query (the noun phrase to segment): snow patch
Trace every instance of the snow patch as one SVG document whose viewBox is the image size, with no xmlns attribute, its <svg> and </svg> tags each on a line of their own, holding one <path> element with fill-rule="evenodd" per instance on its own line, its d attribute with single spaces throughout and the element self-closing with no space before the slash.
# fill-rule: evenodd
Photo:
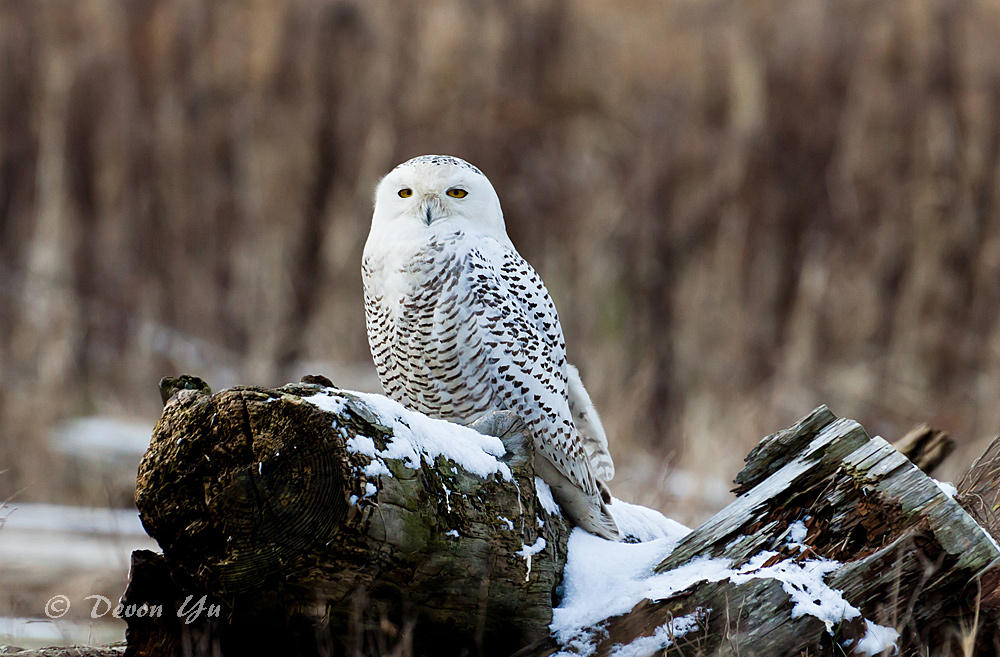
<svg viewBox="0 0 1000 657">
<path fill-rule="evenodd" d="M 803 521 L 799 520 L 789 525 L 788 530 L 788 534 L 786 544 L 791 547 L 797 548 L 799 552 L 804 552 L 809 546 L 803 543 L 808 531 Z"/>
<path fill-rule="evenodd" d="M 699 607 L 694 613 L 675 618 L 657 628 L 653 635 L 636 639 L 628 644 L 615 646 L 609 657 L 652 657 L 661 651 L 674 644 L 675 640 L 699 628 L 707 614 Z"/>
<path fill-rule="evenodd" d="M 790 560 L 784 560 L 766 568 L 760 566 L 777 553 L 763 551 L 729 577 L 733 583 L 738 584 L 754 579 L 770 578 L 780 581 L 783 589 L 793 601 L 792 619 L 807 614 L 816 617 L 826 625 L 827 631 L 832 633 L 834 625 L 844 620 L 850 620 L 861 615 L 860 611 L 845 600 L 840 591 L 831 588 L 822 580 L 826 574 L 840 567 L 842 563 L 825 559 L 807 560 L 801 563 Z"/>
<path fill-rule="evenodd" d="M 532 556 L 542 551 L 546 546 L 546 540 L 542 537 L 538 537 L 532 546 L 528 546 L 522 543 L 522 548 L 515 553 L 525 559 L 527 566 L 525 581 L 529 581 L 530 579 Z"/>
<path fill-rule="evenodd" d="M 714 571 L 720 578 L 730 564 L 726 559 L 696 560 L 671 572 L 654 575 L 653 570 L 673 550 L 684 534 L 633 544 L 609 541 L 575 527 L 569 536 L 567 562 L 564 568 L 564 594 L 561 604 L 553 610 L 553 619 L 550 629 L 562 646 L 590 644 L 591 637 L 587 630 L 608 617 L 627 612 L 644 598 L 661 599 L 707 578 Z"/>
<path fill-rule="evenodd" d="M 535 480 L 536 493 L 539 501 L 543 509 L 550 515 L 561 515 L 561 509 L 555 501 L 552 495 L 551 489 L 547 483 L 540 478 L 536 476 Z"/>
<path fill-rule="evenodd" d="M 893 655 L 898 651 L 897 642 L 900 635 L 895 629 L 879 625 L 866 619 L 866 632 L 858 643 L 853 652 L 866 657 L 871 657 L 879 655 L 891 647 Z M 842 645 L 848 645 L 849 641 Z"/>
<path fill-rule="evenodd" d="M 956 487 L 950 482 L 944 482 L 932 479 L 938 487 L 943 493 L 949 497 L 954 498 L 957 493 Z"/>
<path fill-rule="evenodd" d="M 663 538 L 680 537 L 690 533 L 690 529 L 652 509 L 613 498 L 608 508 L 615 520 L 621 534 L 626 537 L 632 538 L 640 542 L 646 542 Z"/>
<path fill-rule="evenodd" d="M 546 540 L 542 537 L 538 537 L 534 543 L 530 546 L 522 544 L 522 549 L 515 553 L 524 558 L 529 560 L 531 556 L 540 552 L 546 547 Z"/>
<path fill-rule="evenodd" d="M 498 438 L 481 434 L 472 429 L 448 422 L 429 418 L 422 414 L 405 409 L 402 405 L 381 395 L 357 392 L 347 393 L 362 402 L 387 426 L 393 429 L 393 438 L 384 451 L 377 450 L 371 439 L 360 436 L 348 440 L 348 448 L 374 458 L 402 460 L 409 468 L 416 469 L 425 461 L 432 464 L 439 455 L 452 460 L 466 470 L 485 479 L 495 473 L 509 481 L 513 479 L 510 468 L 498 459 L 506 453 L 502 441 Z M 332 391 L 325 391 L 302 399 L 324 410 L 335 413 L 343 412 L 349 399 Z"/>
<path fill-rule="evenodd" d="M 456 530 L 451 530 L 447 532 L 446 531 L 445 535 L 450 537 L 459 538 L 460 536 L 459 532 Z"/>
<path fill-rule="evenodd" d="M 311 396 L 302 398 L 306 401 L 324 410 L 335 414 L 339 414 L 343 412 L 346 406 L 347 400 L 343 397 L 331 394 L 328 391 Z"/>
<path fill-rule="evenodd" d="M 504 516 L 497 516 L 499 520 L 501 520 L 508 528 L 508 530 L 513 531 L 514 529 L 514 522 Z"/>
<path fill-rule="evenodd" d="M 374 458 L 377 456 L 376 447 L 372 438 L 360 435 L 358 435 L 347 439 L 346 444 L 348 450 L 357 453 Z"/>
<path fill-rule="evenodd" d="M 382 460 L 375 458 L 362 470 L 367 477 L 376 477 L 382 475 L 392 476 L 391 472 Z"/>
<path fill-rule="evenodd" d="M 599 631 L 593 628 L 607 618 L 626 613 L 643 599 L 662 600 L 698 583 L 729 580 L 736 584 L 762 578 L 778 580 L 793 603 L 792 618 L 810 614 L 822 621 L 830 632 L 838 622 L 859 617 L 862 613 L 843 598 L 842 593 L 825 584 L 824 577 L 841 566 L 839 562 L 823 559 L 812 559 L 801 562 L 786 559 L 765 567 L 778 553 L 763 551 L 735 569 L 729 559 L 700 557 L 668 572 L 656 573 L 655 569 L 670 553 L 689 530 L 670 520 L 646 529 L 650 533 L 662 531 L 664 536 L 646 542 L 629 544 L 608 541 L 577 528 L 572 531 L 568 543 L 568 555 L 564 573 L 564 596 L 560 605 L 554 610 L 550 629 L 564 650 L 572 646 L 582 655 L 593 654 Z M 651 654 L 666 647 L 672 634 L 676 637 L 685 626 L 672 627 L 664 626 L 653 635 L 621 648 L 614 654 L 627 656 Z M 616 518 L 635 535 L 639 533 L 639 520 L 650 515 L 627 507 L 615 500 Z M 792 538 L 802 538 L 803 527 L 792 527 Z"/>
</svg>

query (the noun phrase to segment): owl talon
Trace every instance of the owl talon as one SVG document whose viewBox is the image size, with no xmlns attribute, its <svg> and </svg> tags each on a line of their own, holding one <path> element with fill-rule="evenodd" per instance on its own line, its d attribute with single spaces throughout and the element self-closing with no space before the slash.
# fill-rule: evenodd
<svg viewBox="0 0 1000 657">
<path fill-rule="evenodd" d="M 520 433 L 526 431 L 526 425 L 522 419 L 513 412 L 505 411 L 494 411 L 484 415 L 471 422 L 467 426 L 484 435 L 488 435 L 502 439 L 516 433 Z"/>
</svg>

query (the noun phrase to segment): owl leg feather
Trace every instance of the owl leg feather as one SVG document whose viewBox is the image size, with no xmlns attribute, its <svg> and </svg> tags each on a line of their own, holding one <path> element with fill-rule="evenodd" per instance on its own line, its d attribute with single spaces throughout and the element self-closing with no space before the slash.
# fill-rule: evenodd
<svg viewBox="0 0 1000 657">
<path fill-rule="evenodd" d="M 614 541 L 621 540 L 618 527 L 606 505 L 601 491 L 588 495 L 564 475 L 546 458 L 536 451 L 534 462 L 536 475 L 548 484 L 556 501 L 573 522 L 587 531 L 603 538 Z"/>
<path fill-rule="evenodd" d="M 527 431 L 526 424 L 517 414 L 511 411 L 502 410 L 490 412 L 465 425 L 481 434 L 496 437 L 502 439 L 512 434 Z"/>
<path fill-rule="evenodd" d="M 587 531 L 610 540 L 620 540 L 620 535 L 616 524 L 606 505 L 611 497 L 606 484 L 598 480 L 599 491 L 595 494 L 588 495 L 558 470 L 546 457 L 535 450 L 534 463 L 535 473 L 550 486 L 554 497 L 568 517 Z M 511 438 L 522 434 L 531 440 L 526 424 L 515 412 L 503 410 L 488 413 L 465 425 L 482 434 L 497 437 L 504 441 L 506 446 Z"/>
</svg>

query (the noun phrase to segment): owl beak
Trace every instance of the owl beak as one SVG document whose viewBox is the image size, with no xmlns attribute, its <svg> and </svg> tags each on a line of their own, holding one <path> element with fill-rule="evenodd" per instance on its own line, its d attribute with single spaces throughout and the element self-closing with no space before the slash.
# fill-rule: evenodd
<svg viewBox="0 0 1000 657">
<path fill-rule="evenodd" d="M 428 198 L 424 200 L 419 209 L 419 218 L 428 226 L 444 216 L 443 208 L 439 200 L 435 198 Z"/>
</svg>

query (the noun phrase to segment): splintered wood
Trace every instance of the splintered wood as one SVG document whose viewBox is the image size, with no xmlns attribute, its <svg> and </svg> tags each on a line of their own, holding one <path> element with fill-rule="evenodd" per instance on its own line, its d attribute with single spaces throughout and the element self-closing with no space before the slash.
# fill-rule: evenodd
<svg viewBox="0 0 1000 657">
<path fill-rule="evenodd" d="M 685 538 L 656 570 L 664 573 L 697 559 L 725 558 L 733 570 L 752 574 L 782 563 L 786 568 L 821 565 L 824 583 L 860 613 L 849 612 L 838 624 L 803 610 L 786 580 L 762 575 L 737 584 L 730 579 L 704 583 L 671 599 L 645 602 L 625 616 L 610 620 L 601 650 L 632 643 L 673 619 L 698 611 L 704 618 L 699 627 L 673 642 L 676 647 L 725 654 L 787 655 L 834 648 L 850 653 L 875 625 L 899 631 L 898 649 L 933 648 L 930 654 L 961 654 L 962 641 L 993 654 L 997 637 L 996 624 L 983 622 L 992 614 L 979 582 L 994 579 L 994 565 L 1000 553 L 992 537 L 940 486 L 883 439 L 869 437 L 857 422 L 837 418 L 822 406 L 789 429 L 768 437 L 748 456 L 746 468 L 736 477 L 738 499 Z M 753 558 L 766 557 L 754 571 Z M 805 590 L 806 598 L 818 592 Z"/>
</svg>

